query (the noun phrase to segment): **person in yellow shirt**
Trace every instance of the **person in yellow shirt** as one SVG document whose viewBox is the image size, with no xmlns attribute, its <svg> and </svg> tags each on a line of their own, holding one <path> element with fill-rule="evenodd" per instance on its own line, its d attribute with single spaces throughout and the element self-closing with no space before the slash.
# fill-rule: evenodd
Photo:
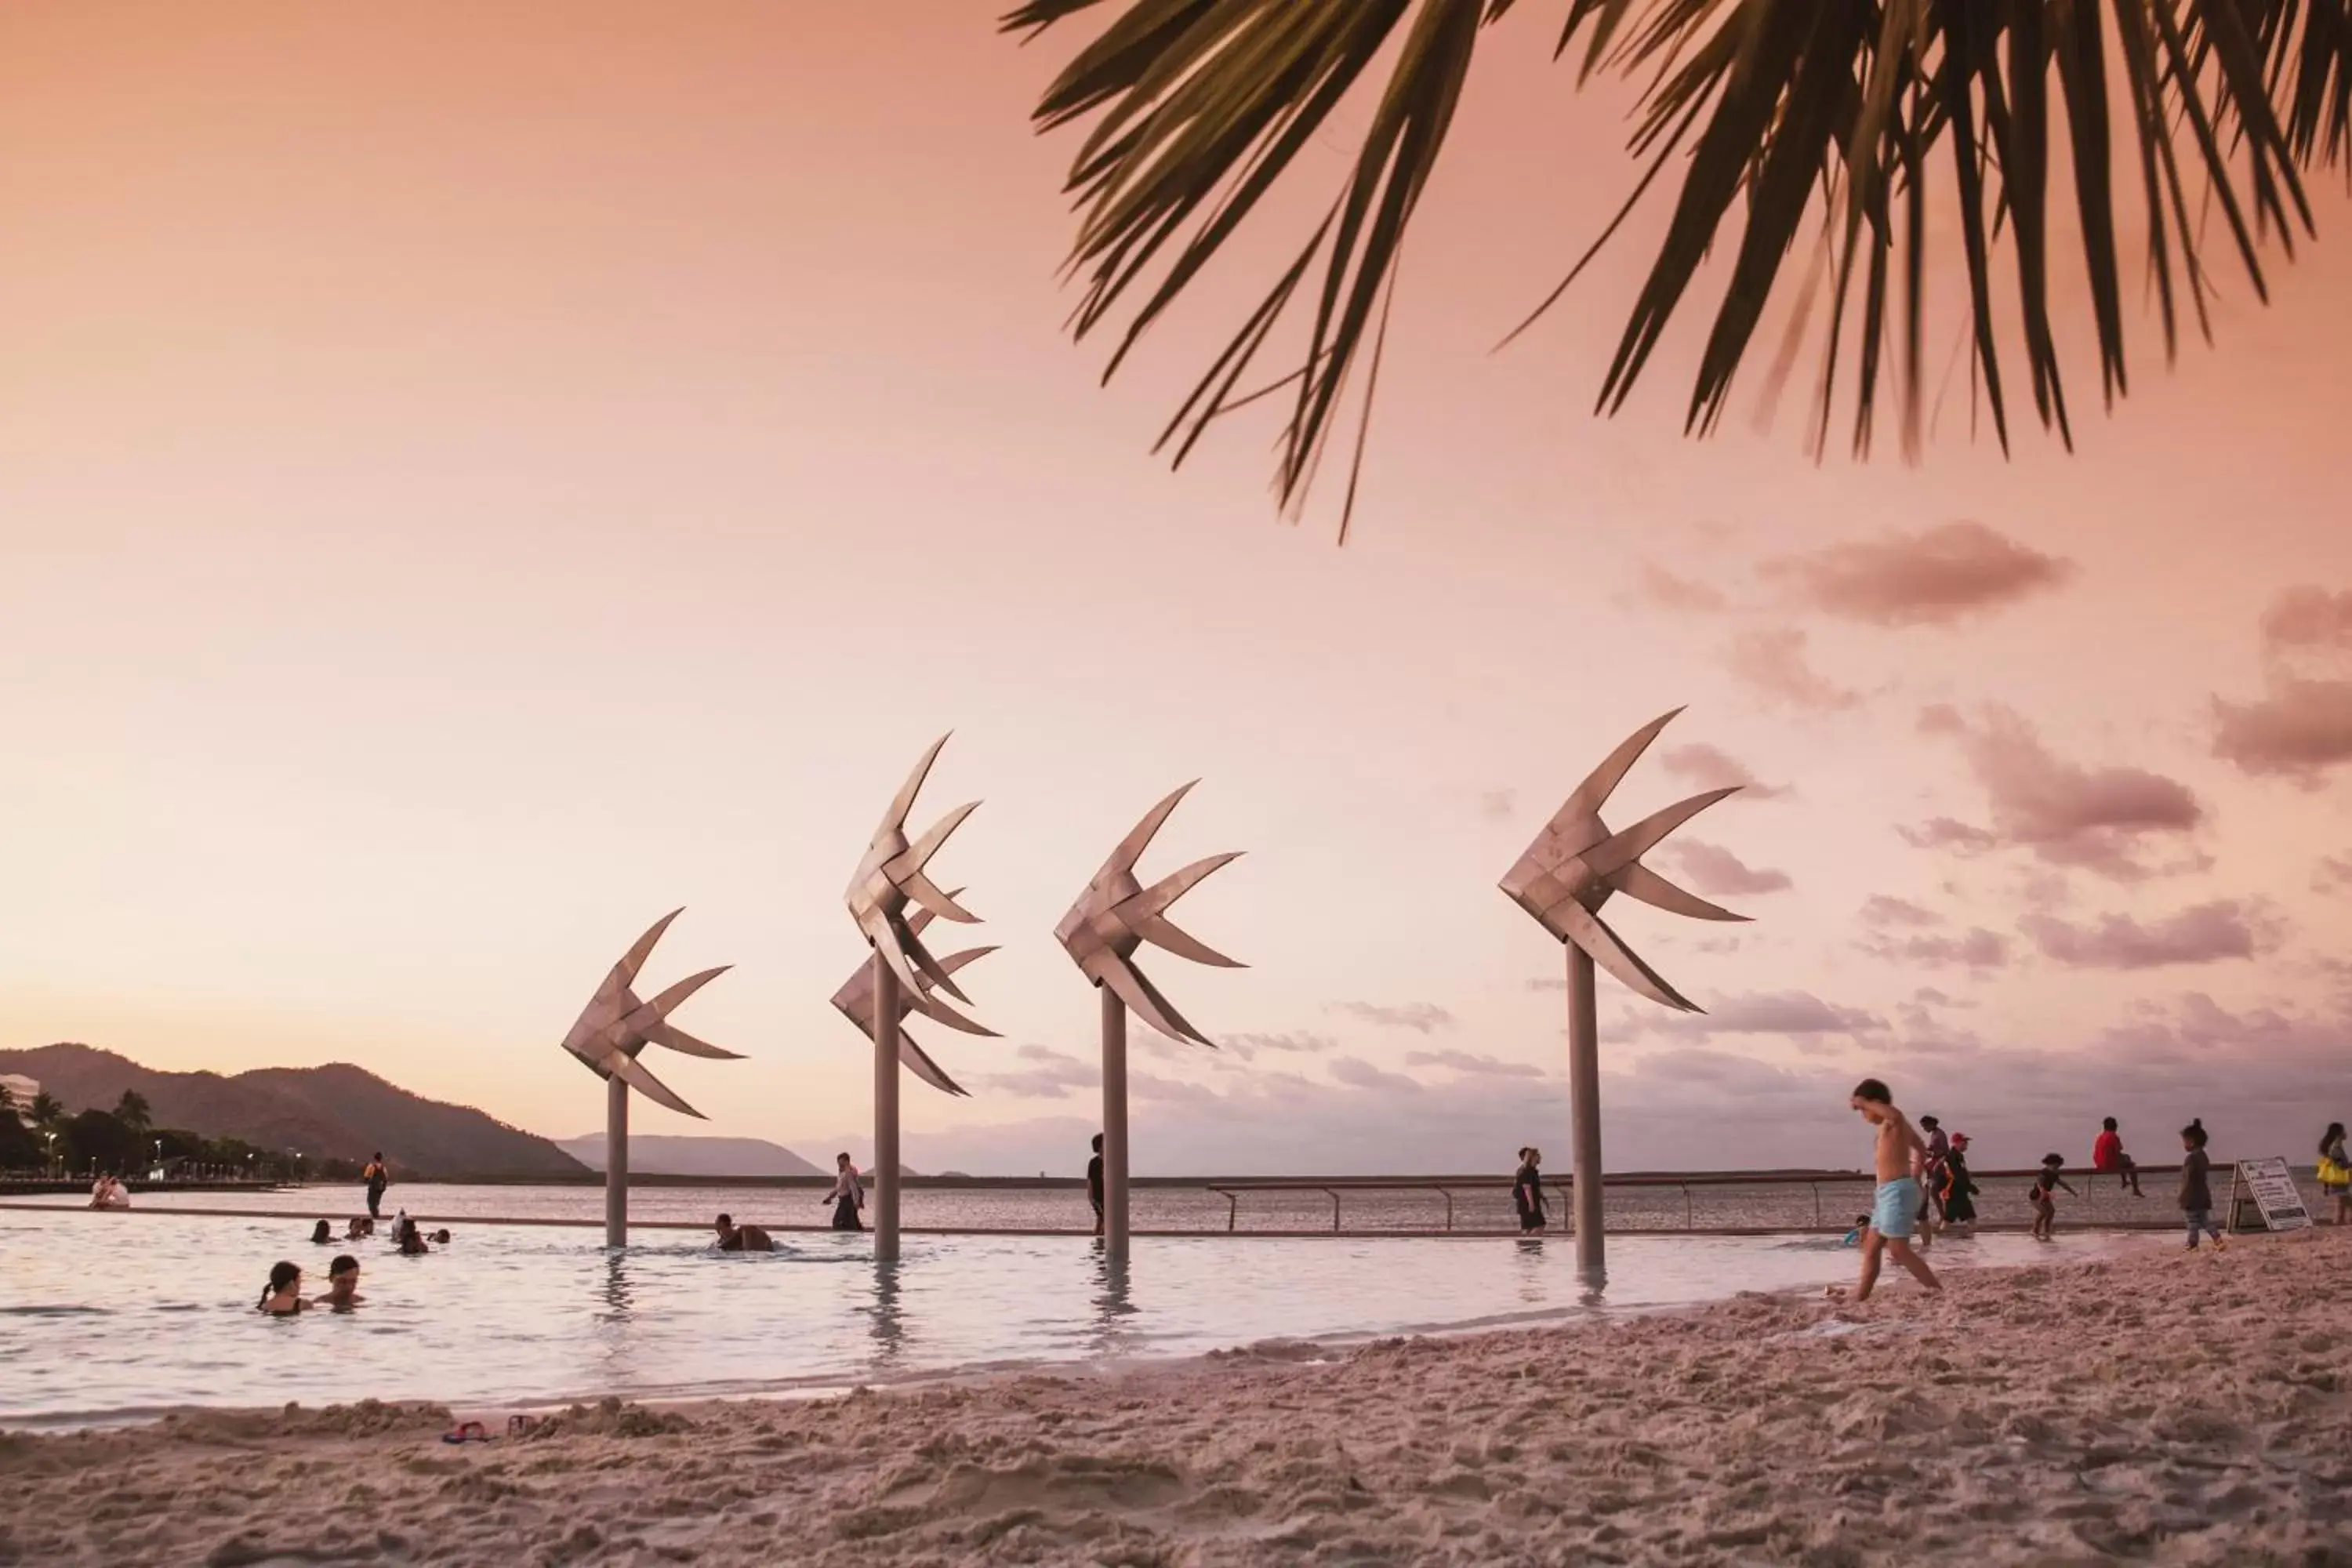
<svg viewBox="0 0 2352 1568">
<path fill-rule="evenodd" d="M 382 1152 L 377 1152 L 362 1171 L 368 1209 L 371 1218 L 381 1217 L 380 1205 L 388 1184 L 388 1173 Z"/>
</svg>

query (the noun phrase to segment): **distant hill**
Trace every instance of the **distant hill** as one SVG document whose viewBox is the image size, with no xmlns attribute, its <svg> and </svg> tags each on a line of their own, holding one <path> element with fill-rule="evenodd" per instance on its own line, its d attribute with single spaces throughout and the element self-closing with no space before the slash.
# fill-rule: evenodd
<svg viewBox="0 0 2352 1568">
<path fill-rule="evenodd" d="M 471 1108 L 422 1099 L 352 1065 L 340 1063 L 308 1068 L 261 1068 L 227 1077 L 210 1072 L 167 1072 L 150 1069 L 114 1053 L 75 1043 L 0 1053 L 0 1071 L 27 1074 L 70 1110 L 113 1108 L 125 1090 L 135 1090 L 147 1100 L 154 1126 L 182 1129 L 210 1138 L 236 1137 L 262 1148 L 299 1150 L 310 1157 L 363 1161 L 381 1149 L 396 1174 L 414 1178 L 474 1176 L 578 1176 L 583 1167 L 551 1141 L 515 1129 Z"/>
<path fill-rule="evenodd" d="M 741 1137 L 632 1134 L 628 1139 L 631 1171 L 635 1173 L 708 1177 L 770 1176 L 828 1176 L 833 1173 L 770 1141 Z M 556 1146 L 592 1170 L 602 1172 L 605 1166 L 605 1136 L 602 1131 L 557 1142 Z"/>
</svg>

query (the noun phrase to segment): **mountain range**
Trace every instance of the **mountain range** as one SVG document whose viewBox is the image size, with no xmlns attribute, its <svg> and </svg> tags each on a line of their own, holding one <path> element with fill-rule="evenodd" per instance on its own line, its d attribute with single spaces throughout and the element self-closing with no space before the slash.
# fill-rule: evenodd
<svg viewBox="0 0 2352 1568">
<path fill-rule="evenodd" d="M 630 1169 L 634 1173 L 702 1177 L 829 1176 L 833 1173 L 784 1147 L 764 1140 L 738 1137 L 632 1134 L 628 1138 Z M 592 1170 L 602 1172 L 605 1164 L 605 1135 L 601 1131 L 557 1142 L 557 1146 Z"/>
<path fill-rule="evenodd" d="M 360 1067 L 341 1063 L 301 1068 L 262 1068 L 234 1074 L 155 1071 L 114 1053 L 79 1044 L 58 1044 L 28 1050 L 0 1050 L 0 1072 L 24 1073 L 71 1111 L 112 1109 L 128 1089 L 146 1100 L 154 1127 L 181 1129 L 210 1139 L 238 1138 L 260 1148 L 299 1151 L 314 1159 L 364 1160 L 380 1149 L 396 1174 L 414 1179 L 481 1177 L 578 1177 L 585 1167 L 554 1142 L 503 1123 L 473 1108 L 430 1100 L 400 1089 Z"/>
</svg>

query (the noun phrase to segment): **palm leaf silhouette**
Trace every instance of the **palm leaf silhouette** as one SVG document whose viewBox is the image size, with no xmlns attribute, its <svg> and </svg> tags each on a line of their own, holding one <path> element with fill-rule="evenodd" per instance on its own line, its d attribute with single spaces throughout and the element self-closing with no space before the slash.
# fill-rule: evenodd
<svg viewBox="0 0 2352 1568">
<path fill-rule="evenodd" d="M 2021 354 L 2035 412 L 2070 447 L 2072 426 L 2052 318 L 2053 153 L 2063 153 L 2080 226 L 2104 401 L 2127 390 L 2118 180 L 2146 218 L 2146 264 L 2168 360 L 2183 294 L 2206 331 L 2210 242 L 2231 248 L 2256 294 L 2267 297 L 2261 246 L 2312 226 L 2300 172 L 2342 162 L 2352 140 L 2352 0 L 1569 0 L 1556 32 L 1522 0 L 1028 0 L 1003 17 L 1008 30 L 1033 34 L 1083 13 L 1103 13 L 1100 29 L 1046 89 L 1034 115 L 1042 130 L 1091 121 L 1068 174 L 1079 228 L 1069 268 L 1085 280 L 1072 326 L 1080 339 L 1113 331 L 1107 378 L 1290 173 L 1344 100 L 1372 105 L 1354 163 L 1306 243 L 1281 269 L 1161 433 L 1158 448 L 1181 460 L 1217 418 L 1279 393 L 1287 406 L 1275 489 L 1294 510 L 1342 417 L 1355 375 L 1360 412 L 1340 536 L 1352 504 L 1400 256 L 1478 49 L 1517 26 L 1558 54 L 1641 83 L 1629 147 L 1643 166 L 1627 213 L 1674 164 L 1681 170 L 1668 228 L 1602 379 L 1599 408 L 1613 413 L 1636 386 L 1667 323 L 1719 248 L 1725 277 L 1685 414 L 1687 431 L 1717 421 L 1786 262 L 1811 252 L 1826 284 L 1816 442 L 1825 445 L 1841 373 L 1853 376 L 1853 449 L 1868 451 L 1891 363 L 1906 452 L 1920 441 L 1922 306 L 1932 199 L 1966 265 L 1970 381 L 2005 451 L 2011 437 L 2005 371 Z M 1278 374 L 1259 364 L 1279 324 L 1300 318 L 1298 357 Z"/>
</svg>

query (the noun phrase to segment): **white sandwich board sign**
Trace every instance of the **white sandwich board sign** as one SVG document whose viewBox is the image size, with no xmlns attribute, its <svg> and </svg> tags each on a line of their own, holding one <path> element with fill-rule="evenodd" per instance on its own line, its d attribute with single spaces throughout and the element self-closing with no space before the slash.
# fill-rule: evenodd
<svg viewBox="0 0 2352 1568">
<path fill-rule="evenodd" d="M 2313 1223 L 2284 1157 L 2239 1162 L 2236 1179 L 2256 1203 L 2268 1230 L 2282 1231 L 2310 1227 Z"/>
</svg>

